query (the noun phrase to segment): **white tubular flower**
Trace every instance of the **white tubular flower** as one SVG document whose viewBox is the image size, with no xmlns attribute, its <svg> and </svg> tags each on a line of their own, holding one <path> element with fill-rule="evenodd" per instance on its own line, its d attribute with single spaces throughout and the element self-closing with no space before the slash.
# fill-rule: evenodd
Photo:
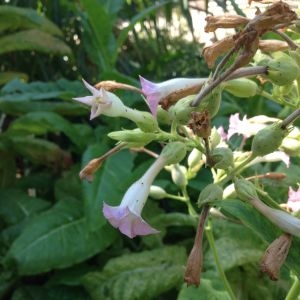
<svg viewBox="0 0 300 300">
<path fill-rule="evenodd" d="M 125 194 L 119 206 L 115 207 L 109 205 L 104 202 L 103 211 L 104 215 L 108 220 L 114 228 L 118 228 L 121 232 L 131 238 L 132 238 L 138 235 L 147 235 L 156 233 L 160 232 L 148 225 L 141 216 L 142 210 L 145 204 L 149 194 L 151 185 L 156 176 L 161 170 L 164 167 L 166 159 L 162 156 L 159 156 L 146 172 L 139 180 L 132 184 Z"/>
<path fill-rule="evenodd" d="M 272 208 L 268 206 L 258 199 L 256 198 L 251 198 L 251 199 L 250 203 L 259 211 L 273 223 L 285 232 L 291 234 L 295 236 L 300 237 L 300 219 L 295 217 L 288 213 L 284 211 Z"/>
<path fill-rule="evenodd" d="M 112 117 L 118 117 L 123 115 L 126 107 L 120 99 L 114 94 L 109 92 L 102 88 L 99 90 L 94 87 L 87 82 L 83 78 L 82 80 L 85 86 L 92 94 L 91 96 L 79 97 L 73 99 L 89 106 L 91 106 L 91 110 L 90 119 L 93 119 L 101 114 Z"/>
<path fill-rule="evenodd" d="M 149 107 L 152 114 L 156 116 L 158 105 L 162 99 L 171 94 L 175 92 L 187 89 L 198 86 L 201 87 L 205 82 L 208 78 L 176 78 L 165 81 L 161 83 L 154 83 L 146 79 L 139 75 L 142 88 L 143 93 L 146 95 L 147 103 Z"/>
</svg>

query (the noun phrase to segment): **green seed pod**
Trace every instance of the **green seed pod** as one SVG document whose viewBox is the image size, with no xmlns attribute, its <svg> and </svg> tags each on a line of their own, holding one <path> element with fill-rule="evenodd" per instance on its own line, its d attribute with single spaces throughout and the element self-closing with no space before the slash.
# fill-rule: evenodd
<svg viewBox="0 0 300 300">
<path fill-rule="evenodd" d="M 187 183 L 186 173 L 187 175 L 187 170 L 184 166 L 177 164 L 175 164 L 171 166 L 171 174 L 172 180 L 178 187 L 182 188 L 186 186 L 188 182 Z"/>
<path fill-rule="evenodd" d="M 210 156 L 213 163 L 213 167 L 219 169 L 225 169 L 225 170 L 232 166 L 233 166 L 233 153 L 231 149 L 223 147 L 218 147 L 220 148 L 216 148 L 211 151 Z"/>
<path fill-rule="evenodd" d="M 167 194 L 165 190 L 162 188 L 158 186 L 152 185 L 151 184 L 149 195 L 151 198 L 159 200 L 160 199 L 166 198 Z"/>
<path fill-rule="evenodd" d="M 184 143 L 180 142 L 170 142 L 164 147 L 161 154 L 166 160 L 165 166 L 166 165 L 175 164 L 180 162 L 186 155 L 186 146 Z"/>
<path fill-rule="evenodd" d="M 248 201 L 254 198 L 257 199 L 258 199 L 258 197 L 254 184 L 244 179 L 237 179 L 236 181 L 235 179 L 234 185 L 237 195 L 241 200 Z"/>
<path fill-rule="evenodd" d="M 284 138 L 288 133 L 288 129 L 282 129 L 281 127 L 281 123 L 275 123 L 273 124 L 268 126 L 262 129 L 255 135 L 253 139 L 251 148 L 253 157 L 259 156 L 263 156 L 273 152 L 276 151 L 281 144 Z"/>
<path fill-rule="evenodd" d="M 257 65 L 268 66 L 267 74 L 265 77 L 275 84 L 280 86 L 289 84 L 293 82 L 300 74 L 300 69 L 295 60 L 288 55 L 282 52 L 273 53 L 273 59 L 266 60 L 266 58 Z"/>
<path fill-rule="evenodd" d="M 226 91 L 237 97 L 246 98 L 254 96 L 257 94 L 258 88 L 257 84 L 254 81 L 247 78 L 237 78 L 239 79 L 235 79 L 224 82 L 222 85 L 223 86 L 225 91 Z"/>
<path fill-rule="evenodd" d="M 210 116 L 210 118 L 214 117 L 218 112 L 219 110 L 222 98 L 222 89 L 221 87 L 217 87 L 201 101 L 200 105 L 197 107 L 197 111 L 203 111 L 207 110 L 209 112 Z"/>
<path fill-rule="evenodd" d="M 215 184 L 209 184 L 202 190 L 198 198 L 197 204 L 199 207 L 205 204 L 216 201 L 221 200 L 222 200 L 223 196 L 223 190 L 219 185 Z"/>
<path fill-rule="evenodd" d="M 191 118 L 191 112 L 195 111 L 195 108 L 190 106 L 194 98 L 194 96 L 187 96 L 187 97 L 180 99 L 175 105 L 171 107 L 169 111 L 171 115 L 171 118 L 175 120 L 178 124 L 184 125 L 188 123 L 188 122 Z"/>
<path fill-rule="evenodd" d="M 159 124 L 162 124 L 171 125 L 172 121 L 173 121 L 171 113 L 169 111 L 165 110 L 160 106 L 159 105 L 157 109 L 157 113 L 156 117 Z"/>
<path fill-rule="evenodd" d="M 142 146 L 147 144 L 156 139 L 156 135 L 155 133 L 145 132 L 142 131 L 138 128 L 131 130 L 126 130 L 110 132 L 108 135 L 110 138 L 118 141 L 130 143 L 135 143 L 138 145 Z"/>
</svg>

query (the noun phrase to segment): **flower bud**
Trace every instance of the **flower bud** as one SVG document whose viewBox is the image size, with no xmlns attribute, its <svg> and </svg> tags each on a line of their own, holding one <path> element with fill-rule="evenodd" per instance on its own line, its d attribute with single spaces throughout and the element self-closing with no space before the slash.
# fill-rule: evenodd
<svg viewBox="0 0 300 300">
<path fill-rule="evenodd" d="M 214 117 L 218 112 L 219 110 L 222 98 L 222 89 L 221 87 L 217 87 L 201 101 L 200 105 L 197 107 L 197 111 L 208 111 L 210 115 L 210 118 Z"/>
<path fill-rule="evenodd" d="M 278 148 L 281 144 L 284 138 L 288 133 L 288 129 L 282 129 L 280 123 L 274 123 L 274 124 L 267 126 L 259 131 L 254 137 L 252 143 L 251 149 L 254 157 L 259 156 L 263 156 L 267 154 L 271 153 L 278 149 Z"/>
<path fill-rule="evenodd" d="M 187 163 L 189 168 L 196 171 L 200 169 L 200 168 L 203 164 L 202 157 L 202 151 L 201 153 L 198 149 L 194 148 L 190 153 L 187 159 Z"/>
<path fill-rule="evenodd" d="M 295 80 L 300 74 L 300 68 L 290 56 L 282 52 L 277 52 L 273 54 L 274 58 L 270 59 L 265 59 L 258 63 L 258 65 L 267 66 L 268 68 L 267 75 L 264 76 L 273 83 L 277 85 L 284 85 L 289 84 Z"/>
<path fill-rule="evenodd" d="M 141 130 L 145 132 L 154 132 L 158 130 L 159 129 L 157 121 L 155 117 L 150 113 L 141 111 L 137 111 L 139 115 L 139 117 L 135 119 L 132 119 Z"/>
<path fill-rule="evenodd" d="M 244 179 L 237 179 L 236 181 L 235 179 L 234 185 L 237 195 L 241 200 L 248 201 L 254 198 L 258 198 L 254 184 Z"/>
<path fill-rule="evenodd" d="M 220 148 L 216 148 L 211 151 L 210 156 L 214 168 L 221 169 L 227 169 L 231 166 L 233 166 L 233 153 L 231 149 L 223 147 L 218 147 Z"/>
<path fill-rule="evenodd" d="M 160 106 L 158 106 L 157 109 L 157 114 L 156 116 L 157 120 L 160 124 L 164 124 L 169 125 L 173 122 L 172 117 L 170 112 L 164 109 Z"/>
<path fill-rule="evenodd" d="M 239 79 L 235 79 L 224 82 L 222 85 L 223 86 L 225 91 L 226 91 L 237 97 L 246 98 L 254 96 L 257 94 L 258 88 L 257 84 L 254 81 L 247 78 L 237 78 Z"/>
<path fill-rule="evenodd" d="M 184 143 L 180 142 L 170 142 L 164 147 L 161 154 L 165 159 L 166 160 L 165 165 L 175 164 L 178 163 L 185 157 L 186 153 L 186 146 Z"/>
<path fill-rule="evenodd" d="M 155 185 L 151 185 L 150 190 L 149 196 L 154 199 L 159 199 L 157 200 L 161 199 L 166 198 L 167 194 L 165 190 L 164 189 L 160 187 Z"/>
<path fill-rule="evenodd" d="M 196 109 L 190 106 L 194 98 L 194 96 L 188 96 L 184 98 L 183 98 L 180 100 L 173 106 L 169 110 L 173 119 L 179 124 L 183 125 L 187 124 L 191 117 L 191 113 Z"/>
<path fill-rule="evenodd" d="M 130 130 L 125 130 L 110 132 L 108 135 L 110 138 L 118 141 L 130 143 L 136 143 L 141 146 L 148 144 L 156 138 L 156 134 L 155 133 L 147 132 L 143 132 L 141 129 L 137 128 L 136 129 Z"/>
<path fill-rule="evenodd" d="M 186 173 L 187 175 L 187 170 L 184 166 L 177 164 L 175 164 L 171 166 L 171 174 L 172 180 L 178 187 L 182 188 L 186 186 L 188 182 L 187 183 Z"/>
<path fill-rule="evenodd" d="M 292 236 L 289 234 L 284 233 L 286 234 L 283 234 L 272 242 L 269 246 L 265 252 L 263 258 L 262 256 L 261 264 L 260 268 L 263 273 L 267 273 L 270 278 L 270 279 L 275 281 L 278 280 L 279 276 L 280 269 L 287 257 L 292 240 Z"/>
<path fill-rule="evenodd" d="M 293 127 L 293 128 L 290 132 L 287 137 L 284 138 L 281 145 L 281 149 L 283 149 L 285 153 L 286 153 L 290 156 L 300 156 L 300 131 L 297 127 Z"/>
<path fill-rule="evenodd" d="M 197 203 L 199 207 L 210 202 L 216 201 L 218 200 L 222 200 L 223 194 L 223 190 L 219 185 L 215 184 L 209 184 L 202 190 L 198 198 L 198 199 Z"/>
</svg>

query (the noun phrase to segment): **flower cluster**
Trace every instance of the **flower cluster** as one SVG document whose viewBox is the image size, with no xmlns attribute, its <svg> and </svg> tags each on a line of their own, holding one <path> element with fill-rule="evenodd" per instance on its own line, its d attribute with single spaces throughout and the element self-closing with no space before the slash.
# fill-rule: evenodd
<svg viewBox="0 0 300 300">
<path fill-rule="evenodd" d="M 295 108 L 300 106 L 298 95 L 295 96 L 295 87 L 300 81 L 300 52 L 294 49 L 290 54 L 276 54 L 265 57 L 259 50 L 262 34 L 277 25 L 284 26 L 295 20 L 295 15 L 286 5 L 274 4 L 270 10 L 250 20 L 243 18 L 230 18 L 230 24 L 246 27 L 234 38 L 222 41 L 229 43 L 237 53 L 237 57 L 230 67 L 222 73 L 217 73 L 224 68 L 224 61 L 209 78 L 174 78 L 158 83 L 154 83 L 140 76 L 140 88 L 119 83 L 101 82 L 94 86 L 83 80 L 84 85 L 93 95 L 73 99 L 91 107 L 90 119 L 103 115 L 114 118 L 119 117 L 125 118 L 135 123 L 136 128 L 109 132 L 108 137 L 118 141 L 116 147 L 100 157 L 91 161 L 80 173 L 82 178 L 92 180 L 93 174 L 107 158 L 115 152 L 130 148 L 137 148 L 155 157 L 154 161 L 147 171 L 129 187 L 118 206 L 110 206 L 110 199 L 102 199 L 104 216 L 111 225 L 130 238 L 159 233 L 160 228 L 155 229 L 142 218 L 142 211 L 149 196 L 156 199 L 167 198 L 184 202 L 190 215 L 194 218 L 199 215 L 198 209 L 202 208 L 206 214 L 202 212 L 194 246 L 190 256 L 185 278 L 188 283 L 198 285 L 200 281 L 199 276 L 202 265 L 202 236 L 210 206 L 217 206 L 224 197 L 224 189 L 230 187 L 242 201 L 247 201 L 266 218 L 287 234 L 300 237 L 300 220 L 290 213 L 300 210 L 300 188 L 296 191 L 290 188 L 287 202 L 288 212 L 264 203 L 259 197 L 257 192 L 266 193 L 249 181 L 253 179 L 267 178 L 271 180 L 282 180 L 286 175 L 269 172 L 262 174 L 255 174 L 247 178 L 242 177 L 244 170 L 256 164 L 283 161 L 288 168 L 291 163 L 291 157 L 300 156 L 300 129 L 291 125 L 300 115 L 300 109 L 295 109 L 282 120 L 264 115 L 253 116 L 249 118 L 245 115 L 240 118 L 240 112 L 231 115 L 226 123 L 217 128 L 213 127 L 213 118 L 218 116 L 225 92 L 237 98 L 260 97 L 266 101 L 272 101 Z M 214 182 L 203 188 L 198 200 L 190 199 L 187 188 L 191 179 L 196 177 L 203 166 L 210 167 Z M 140 93 L 145 100 L 150 112 L 142 111 L 126 106 L 118 96 L 110 91 L 114 88 L 121 88 Z M 171 173 L 170 178 L 179 190 L 178 194 L 170 194 L 161 187 L 153 187 L 153 182 L 163 169 Z M 208 63 L 212 66 L 218 56 L 229 50 L 218 44 L 205 50 L 205 58 L 208 52 L 214 52 Z M 212 17 L 208 19 L 207 30 L 214 30 L 227 24 L 225 20 Z M 273 94 L 263 90 L 252 77 L 259 76 L 260 80 L 268 81 L 273 88 Z M 153 142 L 163 149 L 157 155 L 144 147 Z M 278 25 L 279 10 L 287 15 Z M 273 260 L 267 257 L 264 267 L 268 269 Z M 251 26 L 255 34 L 249 37 L 249 31 L 247 26 Z M 241 142 L 236 142 L 235 135 L 243 137 Z M 274 271 L 269 271 L 275 279 L 278 274 Z M 253 59 L 254 63 L 250 67 L 245 67 Z M 273 52 L 276 47 L 277 43 L 272 43 Z M 285 247 L 289 249 L 289 238 Z M 265 22 L 266 17 L 271 23 Z M 224 129 L 228 123 L 228 130 Z"/>
</svg>

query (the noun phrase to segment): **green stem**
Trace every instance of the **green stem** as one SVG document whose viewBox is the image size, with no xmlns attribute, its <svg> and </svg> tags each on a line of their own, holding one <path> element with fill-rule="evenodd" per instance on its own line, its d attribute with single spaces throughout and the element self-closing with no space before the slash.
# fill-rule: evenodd
<svg viewBox="0 0 300 300">
<path fill-rule="evenodd" d="M 207 239 L 214 258 L 219 275 L 223 283 L 225 288 L 230 296 L 232 300 L 236 300 L 236 298 L 227 279 L 224 271 L 221 264 L 216 248 L 212 230 L 212 224 L 210 220 L 208 220 L 208 224 L 205 229 Z"/>
<path fill-rule="evenodd" d="M 295 276 L 295 279 L 285 299 L 286 300 L 297 300 L 300 293 L 300 283 L 298 277 Z"/>
<path fill-rule="evenodd" d="M 190 215 L 194 217 L 197 217 L 198 215 L 191 203 L 190 198 L 187 192 L 186 187 L 183 187 L 182 190 L 183 197 L 187 200 L 185 201 L 187 205 L 189 214 Z"/>
<path fill-rule="evenodd" d="M 180 201 L 185 202 L 188 200 L 185 198 L 186 197 L 174 195 L 170 194 L 167 193 L 165 197 L 171 199 Z"/>
</svg>

